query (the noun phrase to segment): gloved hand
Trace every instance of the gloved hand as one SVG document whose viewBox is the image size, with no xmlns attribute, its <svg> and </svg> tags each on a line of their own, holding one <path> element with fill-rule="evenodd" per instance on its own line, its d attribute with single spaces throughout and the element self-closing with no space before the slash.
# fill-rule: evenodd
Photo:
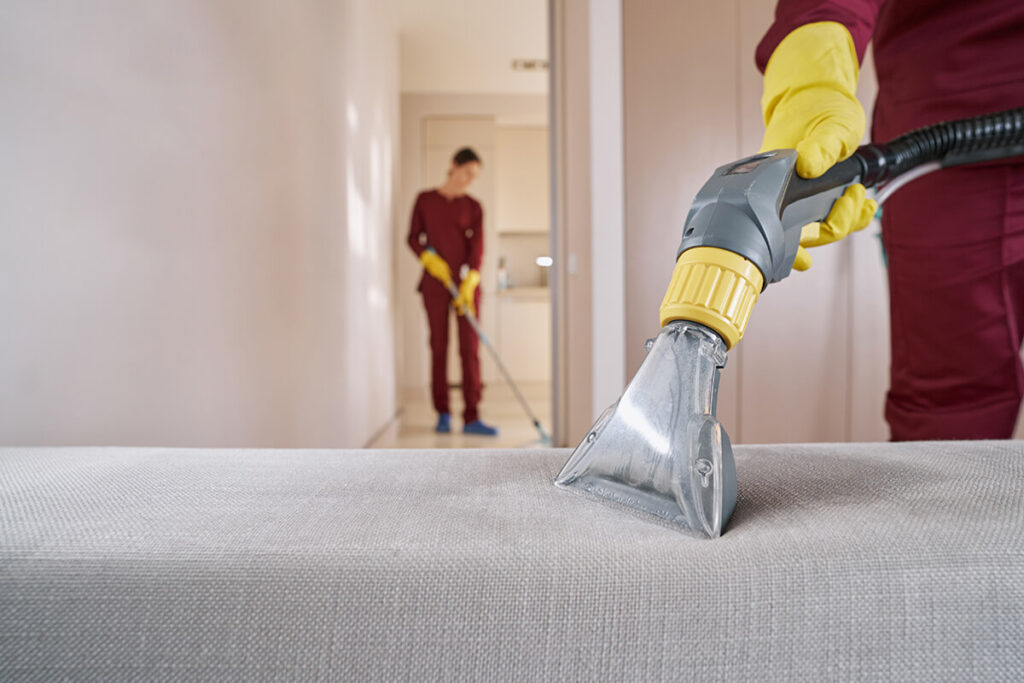
<svg viewBox="0 0 1024 683">
<path fill-rule="evenodd" d="M 816 247 L 841 240 L 852 232 L 862 230 L 870 224 L 879 206 L 875 200 L 867 198 L 864 186 L 860 184 L 854 184 L 847 188 L 842 196 L 835 201 L 825 221 L 806 225 L 802 228 L 800 244 L 793 266 L 793 270 L 806 271 L 812 264 L 812 260 L 805 247 Z"/>
<path fill-rule="evenodd" d="M 459 296 L 455 303 L 455 307 L 460 315 L 463 315 L 467 310 L 475 316 L 476 315 L 475 304 L 475 293 L 480 281 L 480 274 L 476 269 L 470 269 L 462 280 L 459 287 Z"/>
<path fill-rule="evenodd" d="M 432 249 L 429 248 L 420 253 L 420 259 L 428 273 L 433 277 L 438 280 L 447 288 L 451 285 L 452 281 L 451 271 L 449 265 Z"/>
<path fill-rule="evenodd" d="M 817 22 L 799 27 L 786 36 L 775 49 L 765 69 L 762 109 L 766 128 L 761 151 L 790 147 L 797 151 L 796 171 L 801 176 L 811 178 L 819 176 L 836 163 L 852 155 L 865 132 L 865 113 L 856 96 L 859 69 L 854 43 L 848 30 L 837 22 Z M 877 209 L 876 202 L 866 198 L 863 185 L 854 185 L 835 203 L 824 223 L 805 226 L 794 266 L 795 270 L 807 270 L 812 260 L 805 248 L 831 243 L 867 226 Z"/>
</svg>

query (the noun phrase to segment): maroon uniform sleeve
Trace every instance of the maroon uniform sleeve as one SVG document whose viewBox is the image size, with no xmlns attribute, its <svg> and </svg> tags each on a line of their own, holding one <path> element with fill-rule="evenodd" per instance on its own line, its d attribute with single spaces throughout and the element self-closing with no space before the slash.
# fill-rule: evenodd
<svg viewBox="0 0 1024 683">
<path fill-rule="evenodd" d="M 472 233 L 470 237 L 467 251 L 469 268 L 479 271 L 481 267 L 483 254 L 483 213 L 481 205 L 476 202 L 475 211 L 475 215 L 472 224 Z"/>
<path fill-rule="evenodd" d="M 427 248 L 421 242 L 421 235 L 425 235 L 426 229 L 422 205 L 422 195 L 420 195 L 415 202 L 411 219 L 408 239 L 408 243 L 413 252 L 418 256 Z"/>
<path fill-rule="evenodd" d="M 843 24 L 850 32 L 853 38 L 859 60 L 863 60 L 864 53 L 871 39 L 879 12 L 887 0 L 779 0 L 776 6 L 775 21 L 757 46 L 755 58 L 758 69 L 763 72 L 772 53 L 785 36 L 800 26 L 814 22 L 831 21 Z"/>
</svg>

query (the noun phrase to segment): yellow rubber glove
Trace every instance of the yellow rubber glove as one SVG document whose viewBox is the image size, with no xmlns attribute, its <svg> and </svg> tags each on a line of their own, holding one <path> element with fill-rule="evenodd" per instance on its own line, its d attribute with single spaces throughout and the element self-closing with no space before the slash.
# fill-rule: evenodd
<svg viewBox="0 0 1024 683">
<path fill-rule="evenodd" d="M 433 277 L 438 280 L 447 288 L 452 284 L 452 277 L 449 265 L 436 252 L 431 249 L 427 249 L 420 253 L 420 259 L 428 273 Z"/>
<path fill-rule="evenodd" d="M 878 208 L 876 200 L 867 198 L 864 186 L 860 184 L 854 184 L 846 189 L 843 195 L 835 201 L 825 221 L 806 225 L 802 228 L 800 244 L 793 268 L 799 271 L 804 271 L 811 267 L 812 260 L 805 247 L 815 247 L 839 241 L 851 233 L 864 229 L 870 224 Z"/>
<path fill-rule="evenodd" d="M 467 272 L 466 277 L 462 279 L 459 288 L 459 296 L 455 303 L 456 309 L 460 315 L 464 314 L 467 310 L 475 316 L 476 315 L 475 302 L 475 293 L 480 281 L 480 275 L 477 270 L 472 269 Z"/>
<path fill-rule="evenodd" d="M 790 147 L 797 151 L 796 173 L 807 178 L 818 177 L 833 165 L 853 154 L 865 132 L 865 113 L 856 96 L 859 68 L 854 43 L 848 30 L 837 22 L 817 22 L 799 27 L 786 36 L 775 49 L 765 69 L 762 109 L 766 128 L 761 151 Z M 835 203 L 824 223 L 804 226 L 800 247 L 793 268 L 805 271 L 813 261 L 805 248 L 831 243 L 867 226 L 877 209 L 875 202 L 866 198 L 863 185 L 854 185 Z"/>
</svg>

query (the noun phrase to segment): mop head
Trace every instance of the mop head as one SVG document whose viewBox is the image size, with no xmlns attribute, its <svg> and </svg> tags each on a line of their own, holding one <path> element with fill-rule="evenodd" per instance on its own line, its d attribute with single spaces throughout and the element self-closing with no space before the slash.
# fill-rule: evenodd
<svg viewBox="0 0 1024 683">
<path fill-rule="evenodd" d="M 726 361 L 726 346 L 720 337 L 707 327 L 688 321 L 677 321 L 664 326 L 635 376 L 618 402 L 604 412 L 571 456 L 556 479 L 556 485 L 614 501 L 705 537 L 719 537 L 735 506 L 737 492 L 736 471 L 729 438 L 715 416 L 720 371 Z"/>
</svg>

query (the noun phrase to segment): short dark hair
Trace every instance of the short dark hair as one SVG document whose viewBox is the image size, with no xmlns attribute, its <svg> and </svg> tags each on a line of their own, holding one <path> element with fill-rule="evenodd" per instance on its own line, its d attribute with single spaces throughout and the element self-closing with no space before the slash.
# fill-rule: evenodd
<svg viewBox="0 0 1024 683">
<path fill-rule="evenodd" d="M 466 164 L 474 162 L 482 164 L 481 160 L 477 153 L 470 147 L 464 147 L 457 151 L 451 160 L 460 167 Z"/>
</svg>

